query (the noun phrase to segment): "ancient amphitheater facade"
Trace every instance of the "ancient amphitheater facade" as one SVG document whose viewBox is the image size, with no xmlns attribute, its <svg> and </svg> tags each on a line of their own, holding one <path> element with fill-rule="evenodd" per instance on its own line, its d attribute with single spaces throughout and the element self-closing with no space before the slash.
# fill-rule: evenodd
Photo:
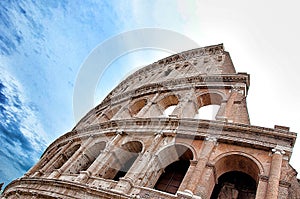
<svg viewBox="0 0 300 199">
<path fill-rule="evenodd" d="M 221 44 L 192 50 L 173 55 L 140 69 L 121 82 L 102 102 L 83 117 L 73 130 L 60 137 L 49 146 L 37 164 L 30 169 L 23 177 L 14 181 L 5 188 L 2 198 L 152 198 L 185 199 L 189 198 L 216 199 L 238 198 L 243 199 L 300 199 L 299 184 L 296 178 L 297 173 L 289 164 L 297 134 L 290 132 L 288 127 L 274 125 L 273 129 L 250 125 L 246 101 L 250 80 L 248 73 L 237 73 L 229 55 Z M 202 109 L 213 110 L 212 118 L 202 118 Z"/>
</svg>

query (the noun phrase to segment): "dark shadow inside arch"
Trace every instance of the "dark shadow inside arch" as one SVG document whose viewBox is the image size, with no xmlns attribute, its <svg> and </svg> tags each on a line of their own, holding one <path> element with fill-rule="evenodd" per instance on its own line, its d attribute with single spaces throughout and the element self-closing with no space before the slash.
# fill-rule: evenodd
<svg viewBox="0 0 300 199">
<path fill-rule="evenodd" d="M 179 160 L 175 162 L 174 162 L 166 167 L 164 173 L 162 174 L 154 187 L 155 189 L 169 193 L 174 194 L 176 193 L 187 171 L 189 167 L 190 163 L 188 160 Z"/>
<path fill-rule="evenodd" d="M 117 156 L 115 161 L 119 163 L 119 167 L 117 167 L 113 169 L 114 174 L 112 179 L 116 181 L 117 181 L 121 180 L 119 179 L 125 176 L 132 166 L 139 155 L 140 152 L 142 151 L 143 147 L 142 143 L 138 141 L 131 141 L 122 145 L 120 149 L 116 151 Z"/>
<path fill-rule="evenodd" d="M 225 173 L 218 178 L 218 184 L 215 185 L 213 192 L 210 199 L 226 199 L 230 198 L 241 199 L 255 199 L 257 186 L 255 180 L 250 176 L 249 175 L 242 172 L 236 171 L 233 171 Z"/>
<path fill-rule="evenodd" d="M 125 176 L 127 172 L 131 167 L 138 156 L 136 153 L 135 155 L 134 155 L 128 160 L 127 160 L 125 164 L 123 164 L 121 168 L 117 173 L 113 179 L 113 180 L 118 181 L 119 181 L 120 178 Z"/>
<path fill-rule="evenodd" d="M 173 194 L 177 194 L 176 193 L 180 186 L 187 172 L 190 165 L 190 160 L 194 159 L 193 158 L 193 154 L 191 150 L 185 146 L 181 145 L 175 145 L 173 149 L 170 147 L 167 151 L 166 155 L 170 157 L 174 156 L 170 152 L 172 151 L 176 153 L 178 158 L 177 161 L 175 161 L 166 166 L 156 183 L 154 187 L 154 189 L 162 191 Z M 168 158 L 163 155 L 161 156 L 166 158 Z"/>
</svg>

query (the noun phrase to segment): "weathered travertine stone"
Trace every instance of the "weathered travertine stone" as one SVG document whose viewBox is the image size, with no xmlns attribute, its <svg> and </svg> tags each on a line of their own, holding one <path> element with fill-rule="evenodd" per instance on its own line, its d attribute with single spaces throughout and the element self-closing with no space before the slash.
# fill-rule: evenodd
<svg viewBox="0 0 300 199">
<path fill-rule="evenodd" d="M 48 147 L 38 163 L 34 166 L 21 178 L 14 181 L 5 188 L 1 198 L 105 198 L 123 198 L 206 199 L 229 198 L 250 199 L 300 199 L 300 185 L 296 178 L 297 172 L 288 164 L 297 135 L 286 127 L 276 125 L 274 129 L 254 126 L 250 125 L 246 99 L 250 83 L 248 73 L 236 73 L 229 54 L 221 44 L 192 50 L 173 55 L 149 65 L 135 72 L 119 84 L 102 102 L 83 117 L 73 130 L 61 136 Z M 201 118 L 201 112 L 206 107 L 215 107 L 213 117 Z"/>
</svg>

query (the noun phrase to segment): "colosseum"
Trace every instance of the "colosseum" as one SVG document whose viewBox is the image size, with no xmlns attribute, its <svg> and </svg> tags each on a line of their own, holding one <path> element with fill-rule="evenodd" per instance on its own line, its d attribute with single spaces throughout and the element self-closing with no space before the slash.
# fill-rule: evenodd
<svg viewBox="0 0 300 199">
<path fill-rule="evenodd" d="M 259 127 L 250 124 L 246 100 L 250 83 L 250 74 L 236 72 L 229 53 L 224 50 L 223 45 L 219 44 L 191 50 L 176 54 L 153 63 L 134 72 L 113 89 L 101 103 L 87 113 L 71 131 L 61 136 L 48 147 L 38 162 L 22 177 L 10 183 L 5 189 L 1 197 L 6 199 L 15 198 L 108 198 L 127 199 L 131 198 L 160 199 L 276 199 L 300 199 L 300 186 L 296 177 L 297 172 L 289 163 L 296 138 L 296 133 L 290 132 L 288 127 L 276 125 L 272 128 Z M 212 110 L 210 117 L 204 116 L 204 110 Z"/>
</svg>

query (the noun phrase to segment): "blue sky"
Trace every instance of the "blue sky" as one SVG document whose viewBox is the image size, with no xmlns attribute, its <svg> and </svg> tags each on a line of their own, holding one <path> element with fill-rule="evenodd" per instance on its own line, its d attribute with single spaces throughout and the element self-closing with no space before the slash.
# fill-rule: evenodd
<svg viewBox="0 0 300 199">
<path fill-rule="evenodd" d="M 276 124 L 290 126 L 292 131 L 299 132 L 300 126 L 297 122 L 298 117 L 297 112 L 300 102 L 300 90 L 296 88 L 300 84 L 298 76 L 298 51 L 300 30 L 297 26 L 300 13 L 295 9 L 299 6 L 297 0 L 292 0 L 287 3 L 277 0 L 255 1 L 244 1 L 230 0 L 226 1 L 208 0 L 175 1 L 171 0 L 161 1 L 116 1 L 98 1 L 94 0 L 80 1 L 63 0 L 43 1 L 36 2 L 32 0 L 16 1 L 0 1 L 0 114 L 1 119 L 0 134 L 1 138 L 0 161 L 5 163 L 0 165 L 0 182 L 8 182 L 20 176 L 36 162 L 48 144 L 55 140 L 59 136 L 72 129 L 75 124 L 75 120 L 73 116 L 73 99 L 74 85 L 80 69 L 85 60 L 94 49 L 103 42 L 115 35 L 139 28 L 147 28 L 151 27 L 167 29 L 183 34 L 197 42 L 201 46 L 224 43 L 226 49 L 230 53 L 237 71 L 251 73 L 251 84 L 248 99 L 248 107 L 252 124 L 260 126 L 272 127 Z M 109 66 L 99 81 L 95 94 L 95 106 L 126 75 L 138 66 L 148 64 L 169 54 L 156 49 L 131 52 L 119 58 Z M 300 167 L 295 161 L 300 155 L 299 148 L 297 144 L 291 164 L 299 171 Z"/>
</svg>

